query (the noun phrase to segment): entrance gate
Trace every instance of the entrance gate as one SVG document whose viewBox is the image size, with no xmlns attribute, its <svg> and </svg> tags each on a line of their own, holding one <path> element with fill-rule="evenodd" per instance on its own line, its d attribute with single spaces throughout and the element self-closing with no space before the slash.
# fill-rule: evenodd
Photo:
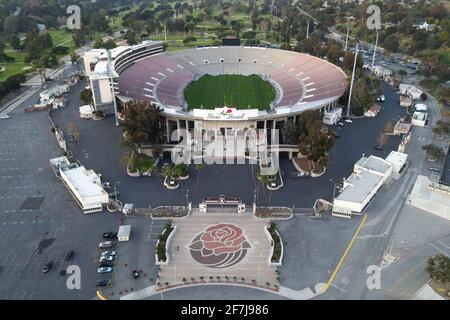
<svg viewBox="0 0 450 320">
<path fill-rule="evenodd" d="M 230 212 L 245 213 L 245 204 L 237 197 L 226 197 L 223 195 L 216 197 L 208 197 L 203 199 L 199 206 L 199 210 L 204 213 L 211 212 Z"/>
</svg>

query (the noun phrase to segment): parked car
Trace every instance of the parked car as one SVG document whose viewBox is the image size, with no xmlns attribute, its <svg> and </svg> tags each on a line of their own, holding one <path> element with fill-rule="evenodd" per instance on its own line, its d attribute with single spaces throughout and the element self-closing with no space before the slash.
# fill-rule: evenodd
<svg viewBox="0 0 450 320">
<path fill-rule="evenodd" d="M 71 250 L 66 254 L 65 259 L 67 261 L 69 261 L 73 258 L 74 254 L 74 250 Z"/>
<path fill-rule="evenodd" d="M 113 271 L 112 267 L 101 267 L 97 269 L 97 273 L 101 274 L 106 273 L 111 273 Z"/>
<path fill-rule="evenodd" d="M 112 284 L 112 281 L 109 279 L 100 279 L 102 280 L 98 280 L 96 286 L 99 287 L 103 287 L 108 286 Z"/>
<path fill-rule="evenodd" d="M 104 251 L 100 254 L 103 256 L 107 256 L 105 255 L 112 256 L 116 256 L 116 251 L 110 251 L 106 250 L 108 251 Z"/>
<path fill-rule="evenodd" d="M 348 123 L 352 123 L 353 121 L 350 119 L 345 119 L 344 121 Z"/>
<path fill-rule="evenodd" d="M 344 123 L 340 122 L 338 122 L 337 125 L 341 127 L 345 126 L 344 125 Z"/>
<path fill-rule="evenodd" d="M 373 148 L 377 150 L 382 150 L 382 147 L 378 145 Z"/>
<path fill-rule="evenodd" d="M 114 259 L 114 257 L 112 256 L 102 255 L 99 260 L 99 262 L 106 261 L 113 261 Z"/>
<path fill-rule="evenodd" d="M 115 232 L 107 232 L 103 233 L 103 238 L 106 239 L 116 239 L 117 237 L 117 233 Z"/>
<path fill-rule="evenodd" d="M 99 263 L 99 267 L 112 267 L 114 265 L 112 261 L 103 261 Z"/>
<path fill-rule="evenodd" d="M 384 102 L 385 100 L 385 96 L 383 95 L 381 95 L 377 97 L 376 100 L 378 102 Z"/>
<path fill-rule="evenodd" d="M 429 170 L 433 172 L 439 173 L 440 171 L 440 169 L 436 167 L 430 167 Z"/>
<path fill-rule="evenodd" d="M 44 273 L 47 273 L 52 269 L 53 265 L 53 261 L 48 261 L 50 262 L 45 263 L 42 269 L 43 274 Z"/>
<path fill-rule="evenodd" d="M 113 245 L 112 241 L 104 241 L 100 243 L 99 244 L 99 248 L 105 248 L 112 247 Z"/>
</svg>

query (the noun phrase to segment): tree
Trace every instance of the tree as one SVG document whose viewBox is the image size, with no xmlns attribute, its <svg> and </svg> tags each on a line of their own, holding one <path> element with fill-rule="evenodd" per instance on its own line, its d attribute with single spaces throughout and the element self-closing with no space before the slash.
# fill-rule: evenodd
<svg viewBox="0 0 450 320">
<path fill-rule="evenodd" d="M 74 122 L 71 122 L 67 124 L 66 129 L 67 132 L 72 135 L 76 142 L 79 143 L 80 137 L 80 133 L 77 128 Z"/>
<path fill-rule="evenodd" d="M 197 172 L 197 177 L 196 186 L 198 185 L 200 176 L 200 173 L 203 168 L 203 164 L 195 164 L 195 169 Z"/>
<path fill-rule="evenodd" d="M 9 42 L 11 46 L 14 50 L 20 50 L 22 49 L 21 42 L 17 34 L 14 34 L 10 37 Z"/>
<path fill-rule="evenodd" d="M 383 43 L 383 47 L 387 50 L 391 52 L 398 52 L 398 50 L 400 43 L 398 37 L 394 34 L 392 34 L 385 39 Z"/>
<path fill-rule="evenodd" d="M 379 138 L 378 136 L 377 142 L 379 147 L 382 147 L 387 144 L 388 138 L 388 136 L 384 133 L 380 133 Z"/>
<path fill-rule="evenodd" d="M 284 139 L 286 144 L 289 144 L 294 145 L 298 143 L 299 135 L 300 135 L 300 131 L 297 125 L 292 121 L 288 121 L 284 127 L 283 128 Z"/>
<path fill-rule="evenodd" d="M 81 91 L 80 92 L 79 97 L 81 101 L 85 104 L 91 104 L 93 99 L 92 98 L 92 93 L 90 89 L 85 89 Z"/>
<path fill-rule="evenodd" d="M 72 64 L 78 61 L 79 57 L 80 58 L 78 54 L 77 55 L 75 51 L 71 51 L 70 56 L 70 57 Z"/>
<path fill-rule="evenodd" d="M 136 34 L 134 30 L 133 29 L 129 29 L 126 34 L 127 41 L 128 45 L 133 45 L 137 43 L 136 36 Z"/>
<path fill-rule="evenodd" d="M 156 144 L 161 144 L 164 140 L 164 122 L 161 114 L 161 110 L 155 105 L 145 101 L 130 101 L 124 105 L 123 114 L 125 119 L 122 123 L 122 126 L 128 138 L 132 143 L 139 144 L 143 143 Z"/>
<path fill-rule="evenodd" d="M 371 91 L 369 87 L 365 76 L 362 77 L 354 82 L 352 97 L 352 113 L 356 115 L 361 115 L 373 105 L 375 100 L 374 95 Z"/>
<path fill-rule="evenodd" d="M 399 69 L 397 73 L 399 73 L 397 74 L 401 77 L 401 81 L 400 79 L 401 83 L 403 81 L 403 77 L 408 74 L 407 73 L 405 70 L 401 69 L 400 70 Z"/>
<path fill-rule="evenodd" d="M 17 33 L 19 30 L 19 19 L 18 17 L 13 15 L 10 15 L 6 17 L 3 22 L 3 28 L 5 33 L 8 34 L 17 34 Z"/>
<path fill-rule="evenodd" d="M 432 279 L 446 284 L 450 283 L 450 258 L 442 254 L 438 254 L 433 256 L 428 259 L 427 264 L 426 270 L 429 275 Z"/>
<path fill-rule="evenodd" d="M 433 128 L 433 132 L 438 135 L 450 135 L 450 122 L 439 120 L 436 122 L 436 126 Z"/>
<path fill-rule="evenodd" d="M 428 144 L 424 146 L 422 146 L 423 151 L 424 149 L 426 153 L 429 157 L 432 157 L 438 160 L 442 159 L 446 157 L 446 155 L 443 149 L 433 144 Z"/>
<path fill-rule="evenodd" d="M 335 140 L 334 136 L 322 122 L 322 117 L 319 111 L 315 110 L 310 110 L 303 113 L 299 116 L 299 127 L 300 131 L 299 144 L 299 151 L 310 160 L 316 162 L 322 166 L 326 166 L 328 160 L 328 156 L 327 152 L 332 148 Z"/>
</svg>

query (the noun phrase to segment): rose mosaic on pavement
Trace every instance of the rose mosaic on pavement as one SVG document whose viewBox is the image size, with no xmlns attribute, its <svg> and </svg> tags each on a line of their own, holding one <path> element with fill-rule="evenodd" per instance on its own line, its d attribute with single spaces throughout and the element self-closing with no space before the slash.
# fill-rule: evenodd
<svg viewBox="0 0 450 320">
<path fill-rule="evenodd" d="M 246 236 L 241 228 L 233 224 L 220 223 L 215 225 L 209 226 L 207 229 L 196 236 L 188 247 L 191 256 L 197 263 L 210 268 L 225 268 L 233 266 L 242 261 L 252 247 Z"/>
</svg>

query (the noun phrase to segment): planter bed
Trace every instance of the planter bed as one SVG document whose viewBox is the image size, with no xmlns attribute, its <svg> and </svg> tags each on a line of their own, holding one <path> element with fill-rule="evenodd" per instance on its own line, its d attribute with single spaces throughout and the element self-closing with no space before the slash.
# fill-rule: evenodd
<svg viewBox="0 0 450 320">
<path fill-rule="evenodd" d="M 152 213 L 152 218 L 177 218 L 184 217 L 188 215 L 188 208 L 184 206 L 162 206 L 154 209 Z"/>
<path fill-rule="evenodd" d="M 169 256 L 168 255 L 168 247 L 170 243 L 170 241 L 175 231 L 176 227 L 168 224 L 160 236 L 156 246 L 155 260 L 157 265 L 163 264 L 167 264 Z"/>
<path fill-rule="evenodd" d="M 273 245 L 271 248 L 271 253 L 269 257 L 269 263 L 276 266 L 281 266 L 282 264 L 283 252 L 283 244 L 280 236 L 277 230 L 276 229 L 274 224 L 272 224 L 268 227 L 266 227 L 266 229 L 270 236 L 272 240 Z"/>
<path fill-rule="evenodd" d="M 293 214 L 292 213 L 292 209 L 287 207 L 258 207 L 256 210 L 255 215 L 256 217 L 261 218 L 288 219 L 292 218 Z"/>
</svg>

